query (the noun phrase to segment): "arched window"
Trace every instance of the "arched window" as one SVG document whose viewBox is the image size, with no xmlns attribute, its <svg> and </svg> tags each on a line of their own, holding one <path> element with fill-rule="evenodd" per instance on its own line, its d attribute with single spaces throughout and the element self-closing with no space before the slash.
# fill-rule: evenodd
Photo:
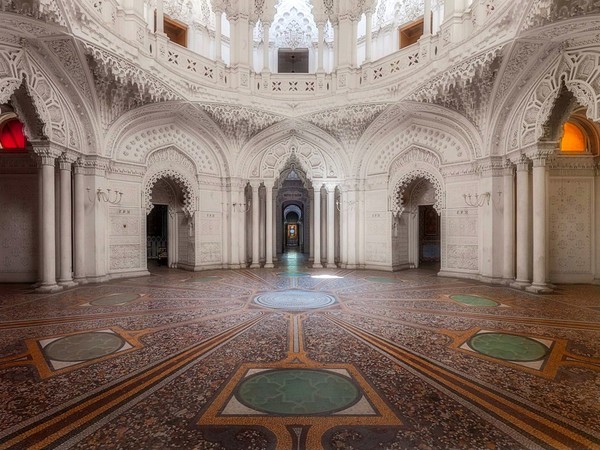
<svg viewBox="0 0 600 450">
<path fill-rule="evenodd" d="M 25 149 L 27 142 L 23 130 L 23 125 L 17 118 L 12 118 L 0 123 L 0 150 L 21 151 Z"/>
<path fill-rule="evenodd" d="M 584 133 L 580 127 L 571 122 L 565 122 L 563 129 L 563 135 L 560 146 L 562 152 L 586 152 L 586 141 Z"/>
</svg>

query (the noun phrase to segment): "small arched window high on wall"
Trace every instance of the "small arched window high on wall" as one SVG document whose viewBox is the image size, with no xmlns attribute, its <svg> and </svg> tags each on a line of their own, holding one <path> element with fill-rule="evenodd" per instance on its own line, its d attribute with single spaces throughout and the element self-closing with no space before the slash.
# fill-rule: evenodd
<svg viewBox="0 0 600 450">
<path fill-rule="evenodd" d="M 560 148 L 562 152 L 584 152 L 587 150 L 586 141 L 585 135 L 583 130 L 577 125 L 572 122 L 568 121 L 563 126 L 563 136 L 561 140 Z"/>
<path fill-rule="evenodd" d="M 0 151 L 5 152 L 18 152 L 25 151 L 25 147 L 27 146 L 27 141 L 23 131 L 23 124 L 11 113 L 10 117 L 4 118 L 0 115 Z M 5 115 L 9 116 L 9 114 Z"/>
</svg>

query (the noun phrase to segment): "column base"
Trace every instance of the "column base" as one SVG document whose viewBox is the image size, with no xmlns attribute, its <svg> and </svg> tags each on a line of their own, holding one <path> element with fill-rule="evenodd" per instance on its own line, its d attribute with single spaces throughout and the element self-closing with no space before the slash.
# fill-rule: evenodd
<svg viewBox="0 0 600 450">
<path fill-rule="evenodd" d="M 325 267 L 328 268 L 337 268 L 337 264 L 335 263 L 327 263 L 322 265 Z"/>
<path fill-rule="evenodd" d="M 260 264 L 259 263 L 255 263 L 253 262 L 250 266 L 249 268 L 253 269 L 256 268 L 260 268 Z"/>
<path fill-rule="evenodd" d="M 227 268 L 230 269 L 239 269 L 243 267 L 246 267 L 239 264 L 228 264 Z"/>
<path fill-rule="evenodd" d="M 56 284 L 48 284 L 46 285 L 41 285 L 37 288 L 35 290 L 36 292 L 41 293 L 50 293 L 57 292 L 63 290 L 63 287 Z"/>
<path fill-rule="evenodd" d="M 77 283 L 72 280 L 59 280 L 58 283 L 58 285 L 63 287 L 66 288 L 73 287 L 77 285 Z"/>
<path fill-rule="evenodd" d="M 535 283 L 525 289 L 527 292 L 539 294 L 548 294 L 553 292 L 553 289 L 552 289 L 547 285 L 543 283 L 537 284 Z"/>
<path fill-rule="evenodd" d="M 317 268 L 319 269 L 324 267 L 324 265 L 317 261 L 312 263 L 311 267 L 316 269 Z"/>
<path fill-rule="evenodd" d="M 272 263 L 265 263 L 264 268 L 271 269 L 269 268 L 274 268 L 274 264 Z"/>
<path fill-rule="evenodd" d="M 510 287 L 517 289 L 524 290 L 532 284 L 529 281 L 525 280 L 516 280 L 510 283 Z"/>
<path fill-rule="evenodd" d="M 89 284 L 88 283 L 88 281 L 86 277 L 75 277 L 73 281 L 79 285 Z"/>
</svg>

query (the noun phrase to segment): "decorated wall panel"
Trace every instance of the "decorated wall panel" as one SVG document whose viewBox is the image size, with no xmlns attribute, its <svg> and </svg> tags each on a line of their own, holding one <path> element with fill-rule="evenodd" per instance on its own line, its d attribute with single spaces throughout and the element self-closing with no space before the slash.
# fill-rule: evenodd
<svg viewBox="0 0 600 450">
<path fill-rule="evenodd" d="M 550 270 L 552 274 L 593 274 L 593 259 L 594 195 L 594 189 L 593 178 L 551 178 L 549 189 L 549 258 Z"/>
<path fill-rule="evenodd" d="M 10 175 L 2 174 L 0 178 L 0 205 L 2 205 L 2 212 L 0 216 L 0 281 L 25 282 L 31 282 L 36 281 L 38 261 L 38 198 L 37 175 Z"/>
</svg>

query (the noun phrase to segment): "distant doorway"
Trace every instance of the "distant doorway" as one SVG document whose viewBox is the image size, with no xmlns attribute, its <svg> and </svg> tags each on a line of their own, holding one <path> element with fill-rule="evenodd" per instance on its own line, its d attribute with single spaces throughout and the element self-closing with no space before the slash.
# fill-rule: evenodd
<svg viewBox="0 0 600 450">
<path fill-rule="evenodd" d="M 168 205 L 156 204 L 147 217 L 147 256 L 149 265 L 168 266 L 168 230 Z"/>
<path fill-rule="evenodd" d="M 420 205 L 419 209 L 419 261 L 420 265 L 434 265 L 440 263 L 440 218 L 433 206 L 434 205 Z"/>
</svg>

